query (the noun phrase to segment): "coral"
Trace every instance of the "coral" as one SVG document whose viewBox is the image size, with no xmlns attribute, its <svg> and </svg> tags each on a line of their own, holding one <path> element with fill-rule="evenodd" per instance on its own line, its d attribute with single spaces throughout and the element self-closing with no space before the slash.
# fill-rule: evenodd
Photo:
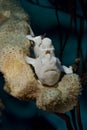
<svg viewBox="0 0 87 130">
<path fill-rule="evenodd" d="M 26 21 L 26 14 L 21 7 L 16 4 L 19 2 L 15 1 L 17 2 L 7 0 L 6 2 L 3 0 L 2 1 L 0 7 L 1 7 L 3 11 L 2 12 L 6 11 L 6 8 L 10 13 L 11 11 L 11 14 L 9 18 L 1 24 L 0 29 L 0 70 L 4 75 L 5 80 L 5 84 L 4 89 L 10 93 L 12 95 L 16 97 L 18 97 L 22 99 L 27 98 L 27 95 L 29 99 L 30 98 L 34 97 L 34 94 L 31 94 L 37 91 L 36 90 L 37 83 L 35 79 L 34 74 L 29 65 L 26 64 L 24 60 L 24 55 L 27 54 L 29 55 L 29 49 L 30 43 L 25 37 L 30 30 L 29 29 L 28 24 Z M 30 92 L 30 96 L 29 94 Z M 3 16 L 3 13 L 2 14 Z"/>
<path fill-rule="evenodd" d="M 27 20 L 29 16 L 28 16 L 26 12 L 25 14 L 25 11 L 21 8 L 20 4 L 20 0 L 14 0 L 16 1 L 12 0 L 0 0 L 0 11 L 3 15 L 4 13 L 6 17 L 13 17 L 11 16 L 19 18 L 20 20 L 24 20 L 22 19 Z M 10 12 L 10 16 L 9 14 L 8 16 L 9 13 L 5 13 L 7 12 Z M 0 18 L 0 20 L 1 20 L 1 19 Z"/>
<path fill-rule="evenodd" d="M 35 74 L 31 66 L 26 63 L 24 58 L 27 54 L 30 58 L 29 47 L 30 49 L 30 43 L 28 39 L 27 40 L 26 35 L 31 33 L 31 30 L 27 22 L 28 18 L 28 16 L 24 11 L 19 4 L 19 0 L 1 0 L 0 3 L 0 51 L 0 70 L 3 74 L 5 79 L 5 83 L 4 88 L 8 93 L 17 98 L 23 100 L 36 100 L 36 103 L 39 108 L 49 112 L 65 112 L 71 109 L 76 105 L 80 91 L 81 88 L 79 79 L 78 75 L 74 74 L 65 74 L 63 78 L 56 85 L 49 87 L 45 85 L 40 84 L 35 76 Z"/>
<path fill-rule="evenodd" d="M 62 107 L 57 111 L 61 112 L 65 112 L 70 110 L 73 109 L 74 105 L 75 107 L 78 101 L 78 97 L 81 92 L 81 85 L 79 76 L 76 74 L 68 74 L 66 75 L 62 78 L 61 82 L 59 82 L 58 87 L 58 88 L 62 93 L 62 97 L 61 95 L 62 101 L 62 102 L 60 106 Z"/>
<path fill-rule="evenodd" d="M 41 89 L 41 92 L 39 93 L 39 97 L 37 97 L 37 105 L 39 108 L 49 112 L 54 112 L 65 113 L 65 112 L 70 110 L 73 109 L 74 106 L 76 106 L 78 99 L 79 93 L 80 95 L 81 87 L 80 80 L 78 75 L 76 74 L 66 74 L 62 79 L 57 85 L 57 87 L 56 85 L 54 89 L 53 87 L 51 88 L 47 88 Z"/>
<path fill-rule="evenodd" d="M 55 112 L 55 106 L 59 104 L 61 101 L 61 91 L 60 91 L 56 88 L 49 88 L 45 87 L 47 88 L 41 88 L 41 90 L 37 97 L 37 98 L 36 102 L 37 101 L 36 103 L 39 108 L 49 112 Z"/>
</svg>

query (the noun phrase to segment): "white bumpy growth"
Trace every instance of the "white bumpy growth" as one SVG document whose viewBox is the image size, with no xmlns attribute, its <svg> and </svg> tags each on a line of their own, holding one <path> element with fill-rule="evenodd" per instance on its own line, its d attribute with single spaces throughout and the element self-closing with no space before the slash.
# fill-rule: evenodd
<svg viewBox="0 0 87 130">
<path fill-rule="evenodd" d="M 55 50 L 53 45 L 52 44 L 52 40 L 46 37 L 47 38 L 42 38 L 42 36 L 31 37 L 33 36 L 30 35 L 28 35 L 25 37 L 34 42 L 34 53 L 36 58 L 33 58 L 26 56 L 25 59 L 27 63 L 32 65 L 34 67 L 35 71 L 36 74 L 38 78 L 41 83 L 46 85 L 51 86 L 55 84 L 59 81 L 60 77 L 61 71 L 63 71 L 68 74 L 71 73 L 73 73 L 71 65 L 69 68 L 65 66 L 62 66 L 60 61 L 59 59 L 55 57 L 54 50 Z"/>
</svg>

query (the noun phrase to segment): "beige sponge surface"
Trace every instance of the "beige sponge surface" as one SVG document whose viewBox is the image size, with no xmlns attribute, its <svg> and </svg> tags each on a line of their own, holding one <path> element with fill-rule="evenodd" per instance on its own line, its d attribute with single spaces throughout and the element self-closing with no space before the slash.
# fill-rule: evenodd
<svg viewBox="0 0 87 130">
<path fill-rule="evenodd" d="M 29 51 L 30 43 L 26 38 L 27 32 L 28 34 L 30 30 L 26 21 L 27 17 L 28 19 L 27 15 L 21 7 L 20 8 L 19 1 L 7 0 L 3 0 L 1 1 L 0 2 L 0 14 L 2 17 L 2 19 L 0 19 L 1 22 L 0 27 L 0 70 L 4 75 L 5 80 L 5 84 L 4 89 L 12 95 L 18 98 L 24 99 L 29 98 L 29 99 L 33 97 L 34 99 L 34 95 L 36 91 L 36 89 L 37 83 L 32 70 L 30 66 L 25 63 L 24 57 L 25 55 L 29 55 Z M 9 11 L 9 16 L 8 14 Z"/>
</svg>

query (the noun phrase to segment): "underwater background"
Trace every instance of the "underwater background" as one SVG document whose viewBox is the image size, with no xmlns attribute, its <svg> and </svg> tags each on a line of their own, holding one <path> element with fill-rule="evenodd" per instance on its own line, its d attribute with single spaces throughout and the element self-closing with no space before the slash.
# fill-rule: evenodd
<svg viewBox="0 0 87 130">
<path fill-rule="evenodd" d="M 46 33 L 46 36 L 52 39 L 54 47 L 55 47 L 55 52 L 56 56 L 60 58 L 63 64 L 68 66 L 73 64 L 75 60 L 77 53 L 78 44 L 82 45 L 79 48 L 82 53 L 82 57 L 79 69 L 79 74 L 83 73 L 82 72 L 86 75 L 87 75 L 87 69 L 82 68 L 87 68 L 87 24 L 85 16 L 81 6 L 82 4 L 79 2 L 82 0 L 76 0 L 78 1 L 71 0 L 74 2 L 71 7 L 74 5 L 77 15 L 75 20 L 73 17 L 72 25 L 72 27 L 70 22 L 71 18 L 71 14 L 74 12 L 69 12 L 69 1 L 59 0 L 55 2 L 59 2 L 59 6 L 60 10 L 58 10 L 58 8 L 55 4 L 54 0 L 21 0 L 21 4 L 22 6 L 29 15 L 31 27 L 35 34 L 36 35 L 40 35 Z M 26 101 L 28 102 L 20 101 L 18 100 L 4 92 L 2 88 L 4 84 L 4 80 L 1 74 L 0 79 L 0 95 L 3 102 L 5 106 L 5 108 L 2 113 L 0 126 L 0 130 L 42 130 L 40 129 L 49 130 L 67 130 L 67 128 L 65 120 L 59 116 L 53 113 L 48 113 L 38 109 L 35 104 L 35 103 L 31 101 L 32 102 Z M 81 116 L 82 126 L 83 126 L 83 130 L 87 130 L 87 84 L 83 86 L 82 94 L 79 98 Z M 78 119 L 76 115 L 76 110 L 68 112 L 65 114 L 70 118 L 70 122 L 73 130 L 79 130 L 78 121 Z M 61 44 L 62 46 L 65 44 L 64 48 L 62 50 L 62 54 L 60 53 L 61 48 Z M 83 1 L 83 2 L 85 6 L 86 1 Z M 85 61 L 85 64 L 83 64 L 83 61 Z M 72 116 L 72 115 L 72 114 L 76 116 Z M 63 11 L 61 10 L 64 9 Z"/>
</svg>

